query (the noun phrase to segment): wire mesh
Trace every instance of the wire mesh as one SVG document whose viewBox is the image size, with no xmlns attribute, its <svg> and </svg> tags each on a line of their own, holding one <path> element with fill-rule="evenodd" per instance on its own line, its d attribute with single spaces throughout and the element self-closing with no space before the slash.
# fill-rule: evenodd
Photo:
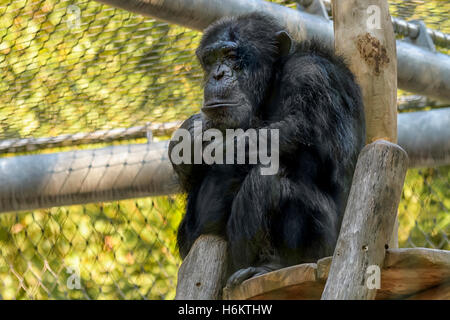
<svg viewBox="0 0 450 320">
<path fill-rule="evenodd" d="M 201 33 L 130 13 L 91 1 L 35 0 L 6 1 L 0 0 L 0 142 L 13 139 L 36 139 L 64 135 L 73 140 L 80 134 L 88 135 L 99 130 L 106 131 L 179 121 L 198 111 L 201 104 L 201 71 L 194 55 Z M 180 261 L 175 245 L 176 230 L 184 209 L 184 196 L 178 195 L 60 207 L 16 213 L 0 214 L 0 299 L 172 299 L 175 294 L 176 274 Z M 399 244 L 404 247 L 426 247 L 449 250 L 450 214 L 450 166 L 417 170 L 409 170 L 399 210 L 400 216 Z M 423 19 L 429 28 L 450 34 L 449 1 L 390 1 L 392 15 L 406 20 Z M 120 140 L 104 138 L 76 148 L 99 147 Z M 59 145 L 44 145 L 50 149 L 32 151 L 36 153 L 66 150 Z M 9 157 L 34 148 L 7 148 Z M 276 1 L 293 8 L 297 7 L 295 1 Z M 143 129 L 141 136 L 130 136 L 125 139 L 134 139 L 146 136 Z M 119 143 L 143 142 L 139 140 L 125 140 Z M 163 131 L 160 139 L 167 138 L 169 132 Z M 423 107 L 430 108 L 431 104 L 424 103 Z"/>
</svg>

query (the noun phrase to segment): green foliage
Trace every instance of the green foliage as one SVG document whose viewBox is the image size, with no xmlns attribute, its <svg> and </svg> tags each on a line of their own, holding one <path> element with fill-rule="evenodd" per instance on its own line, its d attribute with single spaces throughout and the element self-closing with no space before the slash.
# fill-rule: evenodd
<svg viewBox="0 0 450 320">
<path fill-rule="evenodd" d="M 0 297 L 7 299 L 17 298 L 52 299 L 140 299 L 144 298 L 163 299 L 173 299 L 175 294 L 176 273 L 180 260 L 175 246 L 176 240 L 176 229 L 183 212 L 183 198 L 179 196 L 141 199 L 81 206 L 61 207 L 16 214 L 5 214 L 0 216 Z M 69 267 L 78 271 L 81 279 L 81 290 L 68 290 Z"/>
<path fill-rule="evenodd" d="M 416 246 L 450 250 L 450 243 L 448 237 L 450 233 L 450 166 L 447 167 L 409 170 L 407 174 L 406 181 L 403 189 L 402 200 L 399 207 L 399 245 L 402 247 Z"/>
<path fill-rule="evenodd" d="M 31 136 L 36 137 L 131 126 L 151 121 L 162 122 L 180 119 L 194 113 L 200 106 L 201 76 L 193 53 L 199 39 L 199 33 L 108 7 L 92 1 L 84 2 L 71 1 L 9 2 L 4 1 L 0 10 L 0 68 L 1 72 L 0 91 L 0 138 L 23 137 Z M 76 5 L 80 10 L 80 23 L 77 27 L 72 22 L 74 18 L 68 9 L 68 5 Z"/>
</svg>

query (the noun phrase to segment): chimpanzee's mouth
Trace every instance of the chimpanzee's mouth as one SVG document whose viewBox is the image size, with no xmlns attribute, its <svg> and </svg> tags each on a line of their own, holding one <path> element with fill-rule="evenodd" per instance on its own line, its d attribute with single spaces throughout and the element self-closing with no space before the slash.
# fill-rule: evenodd
<svg viewBox="0 0 450 320">
<path fill-rule="evenodd" d="M 238 105 L 240 103 L 233 101 L 214 101 L 204 105 L 201 109 L 202 111 L 206 111 L 218 108 L 233 107 Z"/>
</svg>

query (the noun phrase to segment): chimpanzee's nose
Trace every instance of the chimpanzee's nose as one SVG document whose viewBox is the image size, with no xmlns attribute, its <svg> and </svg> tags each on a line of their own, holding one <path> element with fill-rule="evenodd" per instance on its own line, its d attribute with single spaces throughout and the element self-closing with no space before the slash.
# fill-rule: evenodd
<svg viewBox="0 0 450 320">
<path fill-rule="evenodd" d="M 221 79 L 222 79 L 225 74 L 225 70 L 224 69 L 219 67 L 217 71 L 215 72 L 213 78 L 217 81 Z"/>
<path fill-rule="evenodd" d="M 216 70 L 213 72 L 213 76 L 214 80 L 219 81 L 226 77 L 231 77 L 232 75 L 232 73 L 229 67 L 226 65 L 222 63 L 223 64 L 218 65 Z"/>
</svg>

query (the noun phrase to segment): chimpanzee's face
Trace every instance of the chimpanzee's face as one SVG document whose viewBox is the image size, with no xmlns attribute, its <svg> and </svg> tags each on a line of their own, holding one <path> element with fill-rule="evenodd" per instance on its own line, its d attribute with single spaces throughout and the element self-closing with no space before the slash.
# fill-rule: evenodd
<svg viewBox="0 0 450 320">
<path fill-rule="evenodd" d="M 214 123 L 217 127 L 228 128 L 240 128 L 248 126 L 249 119 L 252 113 L 252 102 L 249 92 L 245 92 L 245 75 L 244 64 L 240 46 L 238 39 L 230 37 L 229 30 L 225 29 L 222 33 L 217 34 L 213 42 L 207 43 L 204 47 L 200 47 L 197 51 L 197 55 L 203 68 L 205 76 L 204 93 L 204 103 L 202 109 L 203 114 Z"/>
<path fill-rule="evenodd" d="M 205 77 L 203 114 L 218 128 L 247 128 L 250 124 L 250 120 L 257 116 L 261 107 L 266 101 L 269 86 L 277 69 L 274 65 L 278 59 L 289 54 L 291 47 L 291 39 L 287 32 L 269 23 L 257 23 L 251 19 L 237 19 L 232 18 L 223 20 L 209 27 L 205 32 L 200 45 L 196 53 L 204 71 Z"/>
</svg>

